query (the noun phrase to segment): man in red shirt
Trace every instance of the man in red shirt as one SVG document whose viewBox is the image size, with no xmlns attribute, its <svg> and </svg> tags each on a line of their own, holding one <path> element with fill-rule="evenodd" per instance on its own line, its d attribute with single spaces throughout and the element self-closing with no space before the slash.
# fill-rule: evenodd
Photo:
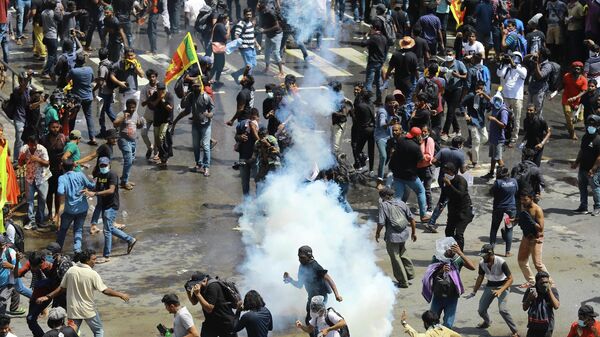
<svg viewBox="0 0 600 337">
<path fill-rule="evenodd" d="M 567 337 L 597 337 L 600 333 L 600 322 L 596 321 L 595 317 L 599 316 L 594 311 L 593 307 L 589 305 L 582 305 L 578 311 L 578 321 L 573 322 Z"/>
<path fill-rule="evenodd" d="M 580 98 L 587 92 L 587 80 L 585 76 L 583 76 L 583 63 L 579 61 L 576 61 L 571 64 L 571 72 L 566 73 L 563 77 L 563 85 L 564 89 L 562 97 L 562 104 L 567 128 L 571 139 L 576 140 L 578 139 L 574 131 L 572 111 L 576 111 L 580 103 Z"/>
</svg>

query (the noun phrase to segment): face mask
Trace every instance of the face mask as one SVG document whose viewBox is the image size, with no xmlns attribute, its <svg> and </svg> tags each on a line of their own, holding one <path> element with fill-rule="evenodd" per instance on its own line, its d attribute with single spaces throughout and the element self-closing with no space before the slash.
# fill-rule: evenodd
<svg viewBox="0 0 600 337">
<path fill-rule="evenodd" d="M 268 98 L 273 98 L 274 96 L 275 95 L 271 92 L 267 93 L 267 95 Z"/>
<path fill-rule="evenodd" d="M 429 137 L 428 133 L 427 135 L 422 135 L 422 139 L 425 140 L 429 138 Z"/>
<path fill-rule="evenodd" d="M 446 62 L 453 62 L 455 58 L 454 56 L 446 56 L 445 59 Z"/>
<path fill-rule="evenodd" d="M 315 318 L 319 317 L 319 313 L 317 312 L 315 312 L 311 311 L 310 314 L 311 319 L 315 319 Z"/>
<path fill-rule="evenodd" d="M 110 169 L 109 167 L 100 167 L 99 169 L 100 173 L 105 174 L 109 173 Z"/>
<path fill-rule="evenodd" d="M 45 258 L 45 261 L 49 263 L 53 263 L 54 261 L 54 260 L 53 256 L 49 255 L 48 254 Z"/>
<path fill-rule="evenodd" d="M 446 174 L 445 172 L 444 176 L 450 180 L 453 180 L 455 176 L 455 175 Z"/>
<path fill-rule="evenodd" d="M 595 134 L 597 132 L 597 128 L 592 126 L 588 126 L 587 128 L 587 132 L 590 134 Z"/>
<path fill-rule="evenodd" d="M 585 321 L 581 320 L 578 320 L 578 326 L 582 328 L 586 326 Z"/>
</svg>

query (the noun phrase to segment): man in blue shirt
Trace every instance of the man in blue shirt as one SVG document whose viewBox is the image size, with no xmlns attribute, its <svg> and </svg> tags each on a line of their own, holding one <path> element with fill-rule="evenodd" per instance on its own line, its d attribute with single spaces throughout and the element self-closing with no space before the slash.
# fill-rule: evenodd
<svg viewBox="0 0 600 337">
<path fill-rule="evenodd" d="M 503 151 L 505 140 L 505 129 L 508 123 L 509 117 L 509 113 L 505 105 L 501 94 L 497 93 L 492 99 L 492 109 L 491 114 L 487 116 L 489 123 L 489 155 L 491 159 L 491 164 L 489 173 L 482 177 L 485 179 L 492 179 L 494 175 L 496 164 L 499 166 L 504 166 L 503 157 Z"/>
<path fill-rule="evenodd" d="M 15 282 L 14 273 L 15 268 L 18 269 L 18 262 L 15 250 L 6 245 L 10 242 L 7 236 L 0 235 L 0 246 L 1 254 L 0 258 L 2 262 L 0 266 L 0 315 L 5 315 L 7 311 L 8 301 L 10 300 Z"/>
<path fill-rule="evenodd" d="M 445 50 L 444 41 L 442 31 L 442 25 L 439 18 L 435 14 L 437 7 L 436 3 L 430 3 L 427 8 L 427 15 L 420 17 L 417 23 L 422 29 L 421 37 L 428 41 L 429 50 L 432 55 L 436 55 L 438 52 L 438 43 L 439 41 L 440 50 Z"/>
<path fill-rule="evenodd" d="M 72 93 L 80 99 L 83 112 L 85 117 L 88 130 L 89 145 L 98 145 L 95 140 L 94 121 L 92 114 L 93 90 L 94 72 L 91 67 L 85 65 L 85 55 L 78 53 L 75 62 L 75 67 L 71 69 L 66 78 L 73 81 L 73 86 Z"/>
<path fill-rule="evenodd" d="M 59 177 L 57 193 L 58 193 L 61 205 L 59 211 L 61 218 L 59 231 L 57 237 L 57 243 L 63 248 L 67 230 L 73 223 L 74 241 L 73 248 L 74 252 L 80 252 L 82 248 L 82 238 L 83 226 L 87 213 L 88 208 L 87 197 L 81 192 L 85 189 L 91 189 L 95 187 L 95 184 L 89 180 L 83 173 L 74 171 L 75 163 L 70 159 L 66 159 L 62 165 L 66 173 Z"/>
</svg>

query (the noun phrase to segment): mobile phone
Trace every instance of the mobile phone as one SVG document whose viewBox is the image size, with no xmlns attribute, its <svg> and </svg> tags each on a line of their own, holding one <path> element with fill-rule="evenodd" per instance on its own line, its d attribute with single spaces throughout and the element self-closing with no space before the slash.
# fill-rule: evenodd
<svg viewBox="0 0 600 337">
<path fill-rule="evenodd" d="M 158 324 L 156 327 L 160 334 L 164 336 L 167 332 L 167 328 L 162 324 Z"/>
</svg>

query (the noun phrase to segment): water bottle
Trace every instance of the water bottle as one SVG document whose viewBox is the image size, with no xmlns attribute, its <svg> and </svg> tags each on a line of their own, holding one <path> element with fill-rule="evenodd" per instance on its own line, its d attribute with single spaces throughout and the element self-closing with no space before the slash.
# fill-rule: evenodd
<svg viewBox="0 0 600 337">
<path fill-rule="evenodd" d="M 164 336 L 167 337 L 172 337 L 172 333 L 171 333 L 170 329 L 167 329 L 167 331 Z"/>
</svg>

